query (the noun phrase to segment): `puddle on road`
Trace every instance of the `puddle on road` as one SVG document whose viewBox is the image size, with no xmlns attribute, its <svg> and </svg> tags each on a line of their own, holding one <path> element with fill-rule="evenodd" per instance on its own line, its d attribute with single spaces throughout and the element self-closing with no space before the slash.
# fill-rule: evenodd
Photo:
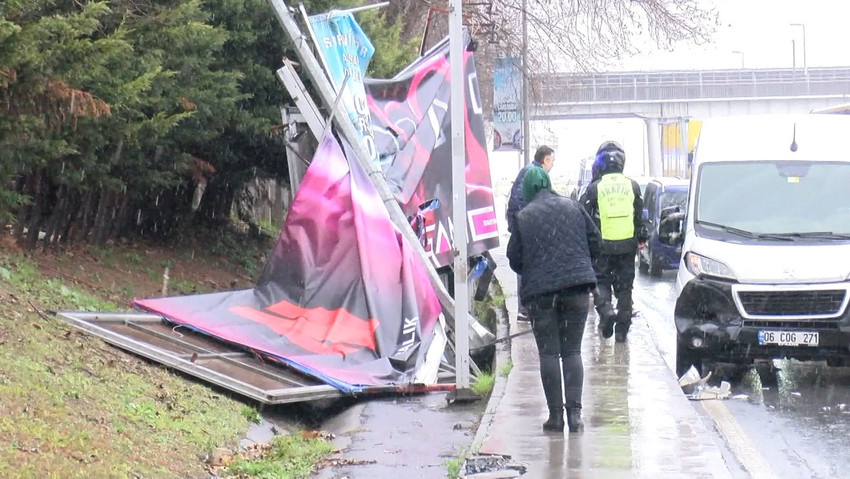
<svg viewBox="0 0 850 479">
<path fill-rule="evenodd" d="M 782 415 L 795 419 L 814 420 L 822 426 L 829 424 L 830 429 L 841 428 L 850 433 L 850 378 L 850 368 L 827 367 L 819 363 L 810 363 L 782 360 L 775 360 L 774 367 L 750 368 L 737 383 L 733 383 L 733 394 L 746 394 L 750 403 L 763 406 L 771 410 L 780 411 Z"/>
</svg>

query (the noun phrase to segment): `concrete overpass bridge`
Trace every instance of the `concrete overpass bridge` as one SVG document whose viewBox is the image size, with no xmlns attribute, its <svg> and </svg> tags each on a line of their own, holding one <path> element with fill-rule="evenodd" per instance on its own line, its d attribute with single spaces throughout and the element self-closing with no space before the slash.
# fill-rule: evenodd
<svg viewBox="0 0 850 479">
<path fill-rule="evenodd" d="M 677 122 L 681 125 L 682 137 L 686 139 L 688 120 L 735 114 L 790 113 L 802 113 L 850 101 L 850 67 L 824 67 L 825 68 L 708 70 L 702 71 L 660 71 L 548 75 L 544 78 L 533 78 L 532 94 L 535 101 L 530 106 L 531 120 L 541 121 L 590 118 L 642 118 L 646 121 L 650 175 L 661 175 L 660 125 Z"/>
</svg>

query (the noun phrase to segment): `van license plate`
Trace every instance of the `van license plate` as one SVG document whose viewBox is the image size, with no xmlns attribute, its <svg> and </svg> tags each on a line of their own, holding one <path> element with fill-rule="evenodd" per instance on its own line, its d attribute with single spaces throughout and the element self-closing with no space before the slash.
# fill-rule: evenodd
<svg viewBox="0 0 850 479">
<path fill-rule="evenodd" d="M 758 340 L 759 344 L 764 345 L 795 346 L 818 346 L 819 342 L 819 332 L 803 332 L 797 331 L 791 332 L 787 331 L 765 330 L 760 330 L 758 334 Z"/>
</svg>

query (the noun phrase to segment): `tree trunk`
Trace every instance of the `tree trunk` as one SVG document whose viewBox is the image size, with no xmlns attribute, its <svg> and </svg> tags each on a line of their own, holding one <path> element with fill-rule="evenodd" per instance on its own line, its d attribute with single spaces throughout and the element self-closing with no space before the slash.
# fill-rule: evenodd
<svg viewBox="0 0 850 479">
<path fill-rule="evenodd" d="M 121 237 L 126 235 L 128 229 L 127 213 L 131 194 L 129 190 L 126 190 L 122 195 L 120 207 L 119 207 L 111 228 L 110 237 Z"/>
<path fill-rule="evenodd" d="M 31 208 L 31 202 L 22 205 L 19 209 L 17 219 L 14 230 L 14 236 L 17 243 L 22 245 L 24 242 L 24 230 L 26 221 L 29 216 Z M 23 180 L 20 193 L 25 199 L 28 195 L 31 197 L 33 189 L 33 174 L 27 174 Z"/>
<path fill-rule="evenodd" d="M 83 206 L 80 193 L 75 191 L 71 191 L 66 193 L 68 209 L 67 210 L 69 214 L 63 215 L 64 226 L 63 231 L 60 236 L 62 244 L 70 244 L 75 224 L 80 215 L 80 211 Z M 58 247 L 59 243 L 57 241 L 56 246 Z"/>
<path fill-rule="evenodd" d="M 65 219 L 67 207 L 67 185 L 60 185 L 56 194 L 56 200 L 50 220 L 46 229 L 46 233 L 42 245 L 43 250 L 47 250 L 51 242 L 52 241 L 59 242 L 59 233 L 58 235 L 59 226 Z"/>
<path fill-rule="evenodd" d="M 81 219 L 77 224 L 79 228 L 76 233 L 75 242 L 79 243 L 85 241 L 88 235 L 94 200 L 94 193 L 87 191 L 84 195 L 81 207 L 83 214 Z"/>
<path fill-rule="evenodd" d="M 92 235 L 91 242 L 97 245 L 103 244 L 106 240 L 105 235 L 105 230 L 109 220 L 109 213 L 111 209 L 112 193 L 102 192 L 101 195 L 91 234 Z"/>
<path fill-rule="evenodd" d="M 42 219 L 42 212 L 44 200 L 43 168 L 37 168 L 33 177 L 32 185 L 35 187 L 32 192 L 33 202 L 27 228 L 28 230 L 23 248 L 28 251 L 35 249 L 39 236 Z"/>
</svg>

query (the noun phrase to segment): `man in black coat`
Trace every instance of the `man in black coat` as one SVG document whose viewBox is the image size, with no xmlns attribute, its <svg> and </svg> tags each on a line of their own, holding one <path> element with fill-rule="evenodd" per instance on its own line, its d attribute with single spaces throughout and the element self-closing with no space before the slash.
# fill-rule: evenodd
<svg viewBox="0 0 850 479">
<path fill-rule="evenodd" d="M 529 313 L 540 358 L 540 372 L 549 413 L 548 419 L 543 425 L 544 430 L 562 431 L 564 427 L 563 411 L 565 406 L 570 432 L 580 431 L 582 424 L 580 415 L 583 378 L 583 365 L 581 357 L 581 343 L 589 308 L 589 293 L 597 281 L 592 262 L 600 254 L 601 236 L 587 212 L 575 201 L 552 192 L 549 178 L 546 172 L 538 168 L 529 170 L 523 179 L 523 194 L 526 204 L 517 214 L 515 226 L 508 243 L 507 254 L 512 269 L 523 277 L 519 294 Z"/>
</svg>

